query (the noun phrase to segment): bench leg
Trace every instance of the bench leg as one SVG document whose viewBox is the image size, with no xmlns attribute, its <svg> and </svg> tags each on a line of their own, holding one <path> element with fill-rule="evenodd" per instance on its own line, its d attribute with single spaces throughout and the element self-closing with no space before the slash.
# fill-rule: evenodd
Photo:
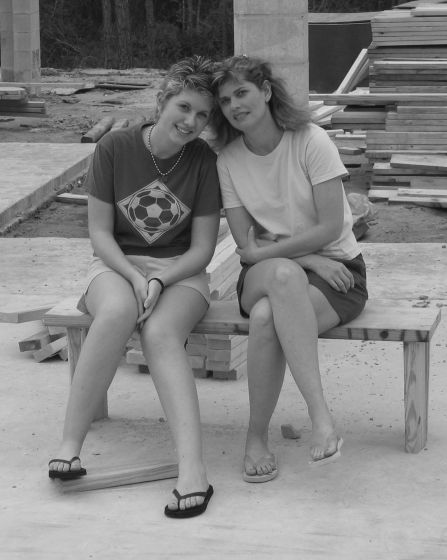
<svg viewBox="0 0 447 560">
<path fill-rule="evenodd" d="M 86 328 L 67 328 L 68 356 L 69 367 L 70 383 L 72 382 L 75 370 L 79 357 L 82 346 L 88 331 Z M 108 417 L 108 406 L 107 393 L 97 411 L 93 420 L 99 420 Z"/>
<path fill-rule="evenodd" d="M 404 393 L 405 415 L 405 451 L 411 453 L 417 453 L 423 449 L 426 443 L 427 438 L 428 416 L 429 365 L 430 347 L 430 342 L 404 342 Z"/>
</svg>

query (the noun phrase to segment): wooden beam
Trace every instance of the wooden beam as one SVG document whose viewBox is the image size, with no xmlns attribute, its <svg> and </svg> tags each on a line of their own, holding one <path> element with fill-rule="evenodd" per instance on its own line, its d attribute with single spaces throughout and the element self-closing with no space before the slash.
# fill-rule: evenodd
<svg viewBox="0 0 447 560">
<path fill-rule="evenodd" d="M 88 475 L 84 477 L 72 480 L 60 482 L 60 489 L 64 492 L 78 492 L 130 485 L 178 477 L 178 468 L 177 464 L 169 463 L 148 466 L 114 467 L 89 471 Z"/>
</svg>

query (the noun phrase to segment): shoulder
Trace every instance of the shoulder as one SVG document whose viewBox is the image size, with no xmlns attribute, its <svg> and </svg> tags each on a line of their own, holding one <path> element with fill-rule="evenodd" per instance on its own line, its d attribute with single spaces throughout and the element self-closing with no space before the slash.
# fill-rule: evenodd
<svg viewBox="0 0 447 560">
<path fill-rule="evenodd" d="M 308 123 L 296 131 L 289 131 L 290 136 L 294 140 L 309 141 L 315 139 L 329 139 L 327 132 L 322 128 L 314 123 Z"/>
<path fill-rule="evenodd" d="M 238 159 L 242 154 L 244 150 L 244 144 L 241 136 L 239 136 L 219 151 L 218 158 L 218 163 L 220 162 L 227 161 L 233 159 Z"/>
<path fill-rule="evenodd" d="M 213 150 L 210 146 L 203 138 L 197 138 L 187 144 L 187 149 L 190 157 L 195 159 L 198 158 L 203 161 L 215 162 L 217 157 L 216 153 Z"/>
<path fill-rule="evenodd" d="M 117 149 L 133 148 L 141 137 L 141 130 L 143 125 L 139 124 L 131 127 L 110 131 L 100 138 L 97 144 L 98 149 L 108 152 L 113 152 Z"/>
</svg>

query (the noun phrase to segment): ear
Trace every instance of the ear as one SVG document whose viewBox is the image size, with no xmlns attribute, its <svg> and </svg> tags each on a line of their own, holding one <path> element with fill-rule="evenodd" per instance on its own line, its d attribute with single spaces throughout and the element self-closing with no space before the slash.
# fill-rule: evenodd
<svg viewBox="0 0 447 560">
<path fill-rule="evenodd" d="M 264 80 L 264 81 L 261 88 L 264 93 L 266 101 L 267 102 L 269 102 L 271 98 L 272 92 L 271 88 L 271 84 L 268 80 Z"/>
<path fill-rule="evenodd" d="M 164 104 L 164 95 L 162 91 L 159 91 L 156 96 L 156 99 L 157 109 L 159 113 L 162 111 Z"/>
</svg>

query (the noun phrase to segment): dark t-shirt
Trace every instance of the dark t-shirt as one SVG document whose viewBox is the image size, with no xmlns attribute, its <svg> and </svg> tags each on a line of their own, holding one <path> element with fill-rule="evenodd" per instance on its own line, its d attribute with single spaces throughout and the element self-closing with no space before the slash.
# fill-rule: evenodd
<svg viewBox="0 0 447 560">
<path fill-rule="evenodd" d="M 199 138 L 187 144 L 183 156 L 175 169 L 164 178 L 159 176 L 142 138 L 142 127 L 147 124 L 140 124 L 133 127 L 107 133 L 98 143 L 85 181 L 89 194 L 105 202 L 113 204 L 115 208 L 114 237 L 125 254 L 158 257 L 177 256 L 187 251 L 190 247 L 192 218 L 218 212 L 221 207 L 219 184 L 216 167 L 216 155 L 204 140 Z M 157 162 L 163 172 L 169 170 L 180 155 L 176 153 L 173 157 Z"/>
</svg>

